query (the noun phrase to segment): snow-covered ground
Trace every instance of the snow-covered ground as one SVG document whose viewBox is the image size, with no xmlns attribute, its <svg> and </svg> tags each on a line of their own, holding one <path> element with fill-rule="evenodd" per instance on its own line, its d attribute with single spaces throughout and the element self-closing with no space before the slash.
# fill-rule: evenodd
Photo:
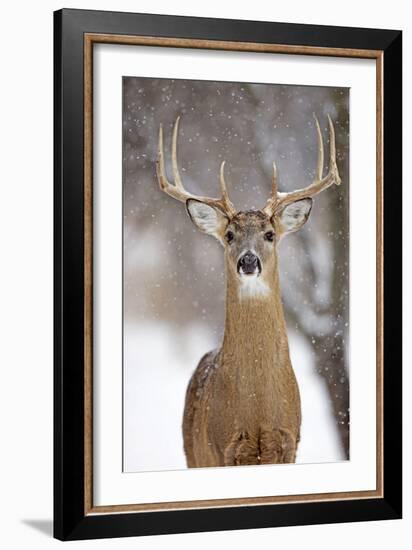
<svg viewBox="0 0 412 550">
<path fill-rule="evenodd" d="M 154 323 L 126 324 L 124 332 L 124 472 L 186 469 L 181 426 L 186 388 L 191 375 L 202 355 L 215 347 L 215 342 L 203 323 L 186 330 L 171 331 L 169 324 Z M 313 358 L 311 349 L 301 337 L 292 333 L 289 337 L 293 365 L 298 379 L 302 403 L 302 432 L 297 458 L 297 462 L 331 462 L 343 459 L 333 417 L 330 410 L 327 393 L 323 381 L 313 368 Z"/>
</svg>

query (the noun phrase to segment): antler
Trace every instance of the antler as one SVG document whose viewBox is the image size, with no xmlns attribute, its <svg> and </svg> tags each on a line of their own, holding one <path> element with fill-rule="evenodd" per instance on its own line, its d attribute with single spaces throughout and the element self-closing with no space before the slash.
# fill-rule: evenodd
<svg viewBox="0 0 412 550">
<path fill-rule="evenodd" d="M 291 192 L 285 193 L 278 192 L 276 164 L 273 164 L 272 194 L 263 210 L 268 216 L 272 216 L 276 211 L 283 209 L 286 205 L 301 199 L 312 197 L 328 188 L 333 184 L 340 185 L 341 181 L 336 162 L 336 156 L 335 133 L 333 124 L 329 114 L 328 116 L 330 139 L 330 147 L 329 166 L 328 173 L 323 178 L 324 151 L 322 135 L 318 119 L 315 114 L 314 116 L 318 139 L 318 156 L 317 169 L 315 179 L 308 187 Z"/>
<path fill-rule="evenodd" d="M 169 182 L 166 175 L 164 158 L 163 137 L 163 129 L 161 124 L 159 129 L 158 158 L 156 164 L 156 170 L 160 189 L 170 196 L 184 203 L 190 199 L 195 199 L 218 208 L 230 218 L 237 212 L 228 196 L 224 175 L 224 171 L 225 161 L 222 162 L 220 168 L 220 182 L 222 197 L 221 199 L 207 197 L 194 195 L 188 192 L 184 187 L 182 183 L 178 168 L 177 157 L 177 140 L 180 117 L 179 116 L 174 124 L 172 146 L 172 164 L 174 180 L 174 184 Z"/>
</svg>

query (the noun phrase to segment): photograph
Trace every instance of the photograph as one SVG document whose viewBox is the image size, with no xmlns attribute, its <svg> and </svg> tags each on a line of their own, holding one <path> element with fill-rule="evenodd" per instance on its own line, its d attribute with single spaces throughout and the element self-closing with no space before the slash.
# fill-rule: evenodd
<svg viewBox="0 0 412 550">
<path fill-rule="evenodd" d="M 350 460 L 349 192 L 350 89 L 342 87 L 231 82 L 122 76 L 123 200 L 123 469 L 125 473 L 200 468 L 337 462 Z"/>
</svg>

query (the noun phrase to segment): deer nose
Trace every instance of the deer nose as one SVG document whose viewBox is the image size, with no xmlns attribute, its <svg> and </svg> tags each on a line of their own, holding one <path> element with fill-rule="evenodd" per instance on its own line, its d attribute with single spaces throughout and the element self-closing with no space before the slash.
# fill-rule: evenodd
<svg viewBox="0 0 412 550">
<path fill-rule="evenodd" d="M 242 274 L 250 275 L 261 271 L 260 266 L 260 262 L 258 257 L 250 251 L 249 251 L 242 255 L 238 262 L 238 272 Z"/>
</svg>

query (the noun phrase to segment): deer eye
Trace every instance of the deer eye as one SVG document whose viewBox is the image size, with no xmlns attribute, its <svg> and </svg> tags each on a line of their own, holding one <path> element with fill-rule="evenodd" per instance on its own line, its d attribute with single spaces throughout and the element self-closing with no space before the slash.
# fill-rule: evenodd
<svg viewBox="0 0 412 550">
<path fill-rule="evenodd" d="M 264 234 L 264 238 L 266 241 L 273 242 L 274 238 L 274 233 L 273 231 L 269 231 Z"/>
<path fill-rule="evenodd" d="M 234 239 L 234 235 L 232 231 L 228 231 L 225 236 L 226 237 L 226 241 L 230 244 L 233 240 Z"/>
</svg>

